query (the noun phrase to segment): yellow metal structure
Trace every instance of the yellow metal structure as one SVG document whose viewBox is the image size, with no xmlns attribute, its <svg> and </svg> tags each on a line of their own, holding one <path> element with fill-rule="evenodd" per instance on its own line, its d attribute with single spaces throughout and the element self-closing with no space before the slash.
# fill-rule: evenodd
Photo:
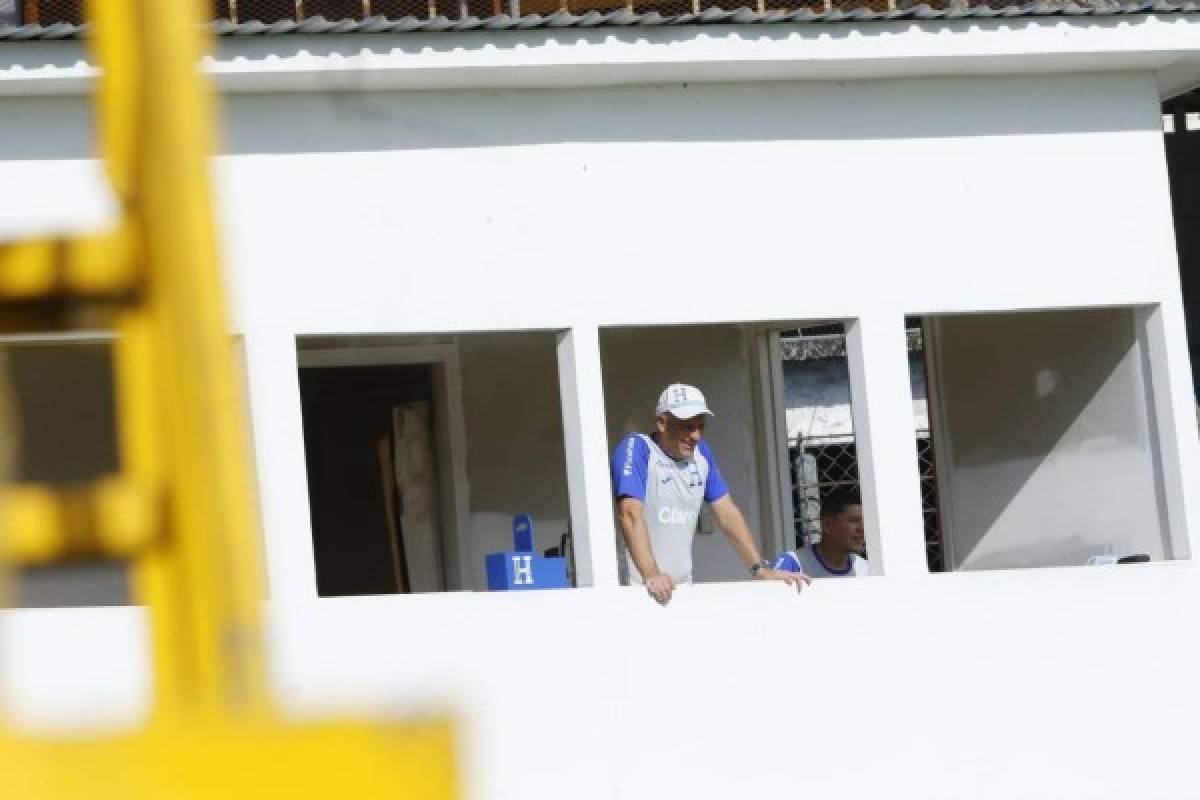
<svg viewBox="0 0 1200 800">
<path fill-rule="evenodd" d="M 121 472 L 84 487 L 8 486 L 0 497 L 0 561 L 23 567 L 85 557 L 126 559 L 134 566 L 134 594 L 150 613 L 155 681 L 153 713 L 144 730 L 134 735 L 50 741 L 8 735 L 0 738 L 0 793 L 9 798 L 323 798 L 450 798 L 456 791 L 450 727 L 444 720 L 380 727 L 338 722 L 316 726 L 290 724 L 273 712 L 265 677 L 260 614 L 263 592 L 242 417 L 217 262 L 207 165 L 213 127 L 213 99 L 197 69 L 205 44 L 201 0 L 91 0 L 92 52 L 102 69 L 97 91 L 101 155 L 124 214 L 115 231 L 94 237 L 0 245 L 0 325 L 7 333 L 105 327 L 116 331 L 115 360 Z"/>
</svg>

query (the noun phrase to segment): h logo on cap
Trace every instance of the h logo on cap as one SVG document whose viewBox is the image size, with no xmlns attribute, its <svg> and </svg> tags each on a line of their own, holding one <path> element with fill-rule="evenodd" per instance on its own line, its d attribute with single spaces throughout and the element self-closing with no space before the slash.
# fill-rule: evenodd
<svg viewBox="0 0 1200 800">
<path fill-rule="evenodd" d="M 661 392 L 656 409 L 656 415 L 669 414 L 679 419 L 690 419 L 701 414 L 712 415 L 700 390 L 691 385 L 676 383 L 669 386 Z"/>
</svg>

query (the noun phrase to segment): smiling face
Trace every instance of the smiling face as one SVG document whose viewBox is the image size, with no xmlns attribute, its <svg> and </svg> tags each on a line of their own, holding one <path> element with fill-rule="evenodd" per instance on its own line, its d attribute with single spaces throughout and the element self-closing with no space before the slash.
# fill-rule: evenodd
<svg viewBox="0 0 1200 800">
<path fill-rule="evenodd" d="M 848 504 L 839 512 L 821 518 L 822 544 L 834 552 L 847 553 L 862 553 L 865 545 L 862 504 Z"/>
<path fill-rule="evenodd" d="M 692 457 L 702 437 L 706 423 L 706 415 L 700 414 L 689 419 L 679 419 L 670 414 L 661 414 L 656 417 L 657 438 L 660 445 L 667 454 L 677 459 L 686 459 Z"/>
</svg>

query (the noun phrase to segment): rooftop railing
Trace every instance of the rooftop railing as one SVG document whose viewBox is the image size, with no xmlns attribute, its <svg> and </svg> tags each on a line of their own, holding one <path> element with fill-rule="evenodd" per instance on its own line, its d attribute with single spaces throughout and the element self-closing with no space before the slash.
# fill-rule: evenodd
<svg viewBox="0 0 1200 800">
<path fill-rule="evenodd" d="M 935 8 L 983 5 L 1008 4 L 1007 0 L 212 0 L 212 19 L 236 24 L 255 21 L 270 25 L 281 22 L 299 22 L 320 17 L 328 21 L 382 19 L 386 20 L 475 17 L 545 15 L 563 11 L 578 15 L 594 12 L 605 13 L 622 9 L 639 14 L 655 12 L 666 17 L 700 13 L 712 9 L 732 11 L 746 9 L 755 12 L 810 10 L 817 13 L 839 10 L 848 12 L 863 9 L 881 12 L 925 5 Z M 20 23 L 47 26 L 60 23 L 79 25 L 85 21 L 84 0 L 17 0 Z"/>
</svg>

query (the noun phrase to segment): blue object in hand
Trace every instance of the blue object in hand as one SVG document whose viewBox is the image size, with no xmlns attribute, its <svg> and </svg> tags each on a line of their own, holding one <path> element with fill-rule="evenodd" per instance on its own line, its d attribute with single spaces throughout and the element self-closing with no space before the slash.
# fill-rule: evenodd
<svg viewBox="0 0 1200 800">
<path fill-rule="evenodd" d="M 539 555 L 534 551 L 534 524 L 531 516 L 526 513 L 514 516 L 513 525 L 514 550 L 488 554 L 485 561 L 488 589 L 492 591 L 503 590 L 522 590 L 568 588 L 565 559 L 561 557 L 547 557 Z"/>
</svg>

